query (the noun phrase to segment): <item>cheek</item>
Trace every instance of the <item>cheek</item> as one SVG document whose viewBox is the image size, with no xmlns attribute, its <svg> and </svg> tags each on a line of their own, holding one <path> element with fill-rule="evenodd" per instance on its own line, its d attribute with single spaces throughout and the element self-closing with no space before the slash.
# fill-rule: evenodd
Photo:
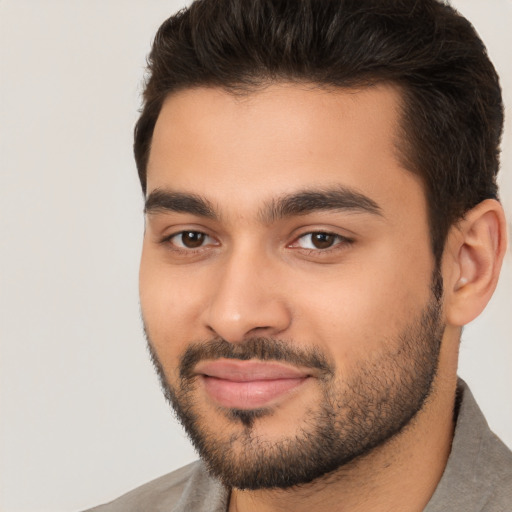
<svg viewBox="0 0 512 512">
<path fill-rule="evenodd" d="M 378 257 L 360 257 L 357 261 L 331 270 L 329 277 L 321 280 L 323 286 L 318 286 L 318 280 L 312 283 L 307 276 L 303 276 L 301 288 L 310 290 L 299 309 L 303 312 L 298 318 L 297 335 L 304 339 L 304 333 L 308 332 L 311 342 L 318 344 L 337 361 L 338 366 L 353 366 L 366 359 L 371 353 L 379 354 L 391 343 L 396 342 L 398 336 L 411 321 L 421 313 L 430 296 L 430 276 L 432 272 L 430 258 L 413 258 L 407 251 L 398 256 L 395 251 L 390 249 L 378 251 Z"/>
<path fill-rule="evenodd" d="M 151 340 L 153 346 L 162 362 L 167 366 L 169 358 L 175 359 L 184 349 L 187 343 L 197 339 L 197 333 L 192 332 L 193 326 L 197 324 L 197 317 L 201 309 L 199 283 L 187 276 L 178 268 L 171 269 L 147 252 L 143 250 L 139 276 L 139 291 L 142 314 L 147 333 Z"/>
</svg>

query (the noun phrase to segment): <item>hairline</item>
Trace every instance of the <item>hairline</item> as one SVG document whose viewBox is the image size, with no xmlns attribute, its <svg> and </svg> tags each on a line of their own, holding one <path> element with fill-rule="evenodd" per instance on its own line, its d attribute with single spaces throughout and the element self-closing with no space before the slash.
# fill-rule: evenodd
<svg viewBox="0 0 512 512">
<path fill-rule="evenodd" d="M 275 85 L 286 85 L 303 86 L 305 90 L 317 90 L 329 93 L 341 91 L 352 91 L 356 93 L 377 86 L 389 86 L 397 92 L 397 118 L 396 129 L 392 140 L 396 153 L 397 160 L 403 169 L 416 175 L 421 179 L 423 188 L 426 192 L 427 184 L 421 172 L 414 163 L 414 144 L 407 136 L 406 132 L 407 112 L 407 95 L 411 87 L 399 80 L 387 79 L 358 79 L 343 85 L 296 77 L 267 77 L 263 75 L 253 75 L 251 82 L 214 83 L 210 82 L 185 84 L 178 86 L 162 95 L 159 106 L 158 113 L 155 118 L 149 144 L 144 163 L 144 194 L 147 194 L 147 173 L 155 127 L 161 114 L 164 104 L 171 98 L 183 92 L 204 89 L 221 90 L 231 95 L 235 98 L 245 99 L 262 92 Z"/>
</svg>

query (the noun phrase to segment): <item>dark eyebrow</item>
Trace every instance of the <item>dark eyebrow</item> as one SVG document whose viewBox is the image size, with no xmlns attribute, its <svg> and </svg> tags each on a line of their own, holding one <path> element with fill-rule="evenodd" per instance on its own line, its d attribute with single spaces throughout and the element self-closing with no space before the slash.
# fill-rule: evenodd
<svg viewBox="0 0 512 512">
<path fill-rule="evenodd" d="M 144 213 L 148 214 L 168 212 L 186 213 L 213 219 L 217 217 L 211 204 L 206 199 L 194 194 L 170 191 L 159 189 L 155 189 L 150 193 L 145 202 Z"/>
<path fill-rule="evenodd" d="M 334 210 L 358 213 L 367 213 L 382 216 L 381 208 L 375 201 L 359 192 L 343 186 L 339 186 L 335 188 L 312 190 L 305 190 L 290 194 L 271 201 L 261 212 L 261 216 L 264 221 L 270 223 L 285 217 L 304 215 L 314 212 Z"/>
</svg>

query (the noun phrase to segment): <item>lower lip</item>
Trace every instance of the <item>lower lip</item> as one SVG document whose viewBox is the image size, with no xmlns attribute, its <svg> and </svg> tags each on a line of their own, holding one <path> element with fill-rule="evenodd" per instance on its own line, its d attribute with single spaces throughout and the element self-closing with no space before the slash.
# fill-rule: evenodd
<svg viewBox="0 0 512 512">
<path fill-rule="evenodd" d="M 309 377 L 299 378 L 291 378 L 264 380 L 246 381 L 234 381 L 216 378 L 215 377 L 203 376 L 203 380 L 206 391 L 215 402 L 224 407 L 248 410 L 268 406 L 273 401 L 289 393 L 297 388 L 306 381 Z"/>
</svg>

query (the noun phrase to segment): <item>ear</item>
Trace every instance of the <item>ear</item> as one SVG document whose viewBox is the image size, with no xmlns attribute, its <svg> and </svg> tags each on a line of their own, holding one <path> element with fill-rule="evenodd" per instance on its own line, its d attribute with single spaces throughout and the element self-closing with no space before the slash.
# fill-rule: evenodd
<svg viewBox="0 0 512 512">
<path fill-rule="evenodd" d="M 446 243 L 443 261 L 443 267 L 445 298 L 445 311 L 447 323 L 456 326 L 462 326 L 470 322 L 481 313 L 489 301 L 496 287 L 507 244 L 506 235 L 506 222 L 502 206 L 497 200 L 489 199 L 480 203 L 468 212 L 463 219 L 451 228 Z"/>
</svg>

